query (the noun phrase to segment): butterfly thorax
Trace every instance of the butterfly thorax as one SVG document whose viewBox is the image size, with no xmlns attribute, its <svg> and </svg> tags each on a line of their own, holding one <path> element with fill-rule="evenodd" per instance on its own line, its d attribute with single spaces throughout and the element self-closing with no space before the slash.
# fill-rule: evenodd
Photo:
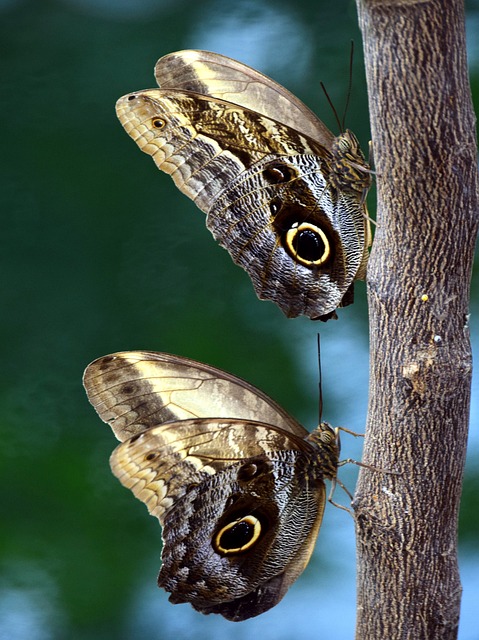
<svg viewBox="0 0 479 640">
<path fill-rule="evenodd" d="M 358 192 L 362 194 L 367 192 L 371 185 L 372 178 L 370 168 L 359 145 L 359 141 L 356 137 L 350 130 L 347 130 L 335 138 L 332 145 L 332 170 L 330 178 L 331 183 L 335 188 L 348 191 Z"/>
<path fill-rule="evenodd" d="M 307 441 L 314 445 L 317 449 L 318 454 L 316 463 L 323 477 L 331 480 L 336 477 L 340 451 L 339 438 L 337 432 L 327 422 L 322 422 L 315 430 L 306 437 Z"/>
</svg>

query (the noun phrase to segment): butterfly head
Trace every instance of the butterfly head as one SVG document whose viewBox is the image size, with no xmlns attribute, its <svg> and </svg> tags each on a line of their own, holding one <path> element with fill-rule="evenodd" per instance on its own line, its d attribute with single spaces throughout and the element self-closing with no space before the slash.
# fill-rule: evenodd
<svg viewBox="0 0 479 640">
<path fill-rule="evenodd" d="M 338 188 L 348 191 L 358 192 L 363 194 L 369 190 L 372 181 L 371 170 L 360 147 L 357 137 L 349 130 L 345 131 L 334 139 L 332 146 L 332 152 L 333 158 L 331 182 Z"/>
</svg>

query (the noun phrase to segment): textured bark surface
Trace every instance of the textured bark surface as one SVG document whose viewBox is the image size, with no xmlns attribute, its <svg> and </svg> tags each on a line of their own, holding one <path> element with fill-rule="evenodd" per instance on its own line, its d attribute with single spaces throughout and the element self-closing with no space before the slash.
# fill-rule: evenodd
<svg viewBox="0 0 479 640">
<path fill-rule="evenodd" d="M 472 364 L 468 325 L 469 287 L 478 218 L 478 197 L 475 124 L 466 65 L 463 4 L 460 0 L 406 1 L 357 0 L 363 37 L 378 193 L 377 231 L 368 269 L 368 291 L 370 310 L 370 398 L 363 461 L 396 474 L 361 470 L 354 503 L 358 541 L 358 639 L 451 639 L 457 637 L 461 592 L 457 560 L 457 522 L 467 438 Z"/>
</svg>

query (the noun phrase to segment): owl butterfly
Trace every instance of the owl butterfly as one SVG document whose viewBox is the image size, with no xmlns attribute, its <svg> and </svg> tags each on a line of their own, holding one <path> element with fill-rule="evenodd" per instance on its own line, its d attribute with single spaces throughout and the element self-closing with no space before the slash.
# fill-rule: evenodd
<svg viewBox="0 0 479 640">
<path fill-rule="evenodd" d="M 337 137 L 295 96 L 268 77 L 241 63 L 218 54 L 204 51 L 180 51 L 161 58 L 156 64 L 155 75 L 160 88 L 138 91 L 118 99 L 116 109 L 120 122 L 142 151 L 152 156 L 158 168 L 171 175 L 177 187 L 190 198 L 207 214 L 206 224 L 219 244 L 228 250 L 233 260 L 250 274 L 258 298 L 273 300 L 289 318 L 305 314 L 314 320 L 336 317 L 335 309 L 353 301 L 353 281 L 365 277 L 370 236 L 365 197 L 371 182 L 371 173 L 353 133 L 346 131 Z"/>
<path fill-rule="evenodd" d="M 276 605 L 305 568 L 313 550 L 325 507 L 325 479 L 335 480 L 338 465 L 339 443 L 337 432 L 324 422 L 311 435 L 267 395 L 243 380 L 223 371 L 182 357 L 154 352 L 124 352 L 103 357 L 90 364 L 84 373 L 84 385 L 89 399 L 102 420 L 110 424 L 121 444 L 113 452 L 110 462 L 114 475 L 142 501 L 161 524 L 163 539 L 162 564 L 157 583 L 171 594 L 169 600 L 175 604 L 188 602 L 201 613 L 219 613 L 229 620 L 239 621 L 256 616 Z"/>
</svg>

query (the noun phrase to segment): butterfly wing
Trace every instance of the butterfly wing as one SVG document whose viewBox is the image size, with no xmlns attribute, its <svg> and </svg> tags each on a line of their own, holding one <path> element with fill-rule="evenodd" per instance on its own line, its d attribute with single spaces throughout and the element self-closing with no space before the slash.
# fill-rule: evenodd
<svg viewBox="0 0 479 640">
<path fill-rule="evenodd" d="M 150 89 L 126 95 L 118 100 L 116 106 L 117 115 L 126 132 L 133 138 L 143 152 L 151 155 L 158 168 L 170 175 L 179 189 L 195 202 L 202 211 L 208 213 L 216 197 L 237 175 L 249 170 L 252 165 L 268 156 L 274 157 L 310 153 L 327 159 L 330 153 L 314 140 L 269 117 L 235 104 L 217 98 L 176 90 Z"/>
<path fill-rule="evenodd" d="M 238 61 L 216 53 L 197 50 L 185 50 L 169 54 L 159 59 L 155 67 L 155 77 L 162 90 L 182 90 L 213 97 L 236 104 L 282 123 L 313 138 L 329 150 L 335 137 L 319 118 L 297 97 L 275 81 L 254 69 Z"/>
<path fill-rule="evenodd" d="M 352 303 L 352 282 L 364 276 L 369 236 L 364 200 L 370 181 L 369 170 L 355 138 L 348 131 L 336 138 L 308 108 L 285 89 L 264 75 L 236 61 L 208 52 L 186 51 L 166 56 L 157 62 L 156 76 L 161 88 L 128 94 L 117 102 L 117 114 L 124 128 L 144 152 L 152 156 L 158 167 L 172 177 L 177 187 L 197 204 L 207 215 L 207 225 L 219 243 L 229 251 L 234 261 L 249 273 L 258 297 L 274 300 L 289 318 L 304 314 L 313 319 L 331 317 L 337 307 Z"/>
<path fill-rule="evenodd" d="M 308 563 L 322 519 L 325 502 L 325 487 L 314 447 L 300 438 L 269 425 L 241 420 L 191 419 L 155 427 L 137 435 L 118 446 L 111 458 L 112 470 L 122 483 L 146 504 L 151 514 L 158 517 L 163 529 L 162 564 L 158 584 L 170 593 L 172 603 L 189 602 L 202 613 L 218 613 L 231 620 L 243 620 L 259 614 L 277 604 Z"/>
<path fill-rule="evenodd" d="M 365 220 L 359 200 L 328 185 L 319 156 L 305 154 L 272 160 L 270 156 L 256 163 L 249 171 L 235 177 L 218 196 L 208 214 L 206 224 L 219 244 L 228 250 L 233 260 L 249 273 L 259 299 L 270 299 L 278 304 L 287 317 L 305 315 L 313 319 L 321 318 L 352 302 L 352 283 L 358 276 L 367 253 Z"/>
<path fill-rule="evenodd" d="M 330 172 L 328 152 L 313 140 L 282 124 L 262 115 L 214 98 L 193 95 L 178 91 L 149 90 L 121 98 L 117 104 L 117 113 L 125 129 L 143 151 L 151 155 L 159 168 L 172 176 L 177 187 L 195 202 L 207 215 L 207 225 L 217 241 L 228 250 L 234 261 L 249 273 L 258 297 L 275 301 L 289 318 L 303 314 L 313 318 L 325 316 L 346 303 L 345 296 L 358 273 L 365 252 L 366 236 L 364 210 L 360 192 L 346 193 L 333 187 L 327 179 Z"/>
<path fill-rule="evenodd" d="M 84 382 L 89 399 L 103 420 L 110 423 L 121 443 L 111 455 L 112 472 L 161 521 L 164 545 L 158 584 L 169 592 L 172 603 L 189 602 L 202 613 L 218 613 L 230 620 L 239 621 L 258 615 L 277 604 L 308 563 L 321 524 L 325 503 L 324 477 L 334 477 L 338 458 L 338 449 L 334 432 L 328 425 L 322 425 L 311 436 L 270 398 L 244 381 L 220 370 L 184 358 L 153 352 L 124 352 L 98 359 L 86 368 Z"/>
<path fill-rule="evenodd" d="M 167 422 L 196 418 L 239 418 L 269 423 L 303 438 L 308 432 L 280 406 L 260 390 L 241 379 L 219 369 L 182 357 L 156 352 L 134 351 L 113 354 L 97 359 L 86 368 L 83 381 L 89 399 L 102 420 L 110 424 L 117 438 L 123 441 L 151 427 Z"/>
<path fill-rule="evenodd" d="M 281 451 L 309 451 L 313 448 L 309 443 L 272 425 L 240 419 L 197 418 L 166 423 L 140 432 L 117 447 L 112 455 L 111 464 L 113 472 L 126 487 L 132 490 L 135 496 L 146 504 L 151 515 L 157 517 L 162 525 L 170 507 L 191 490 L 192 483 L 198 484 L 236 464 L 257 458 Z"/>
</svg>

